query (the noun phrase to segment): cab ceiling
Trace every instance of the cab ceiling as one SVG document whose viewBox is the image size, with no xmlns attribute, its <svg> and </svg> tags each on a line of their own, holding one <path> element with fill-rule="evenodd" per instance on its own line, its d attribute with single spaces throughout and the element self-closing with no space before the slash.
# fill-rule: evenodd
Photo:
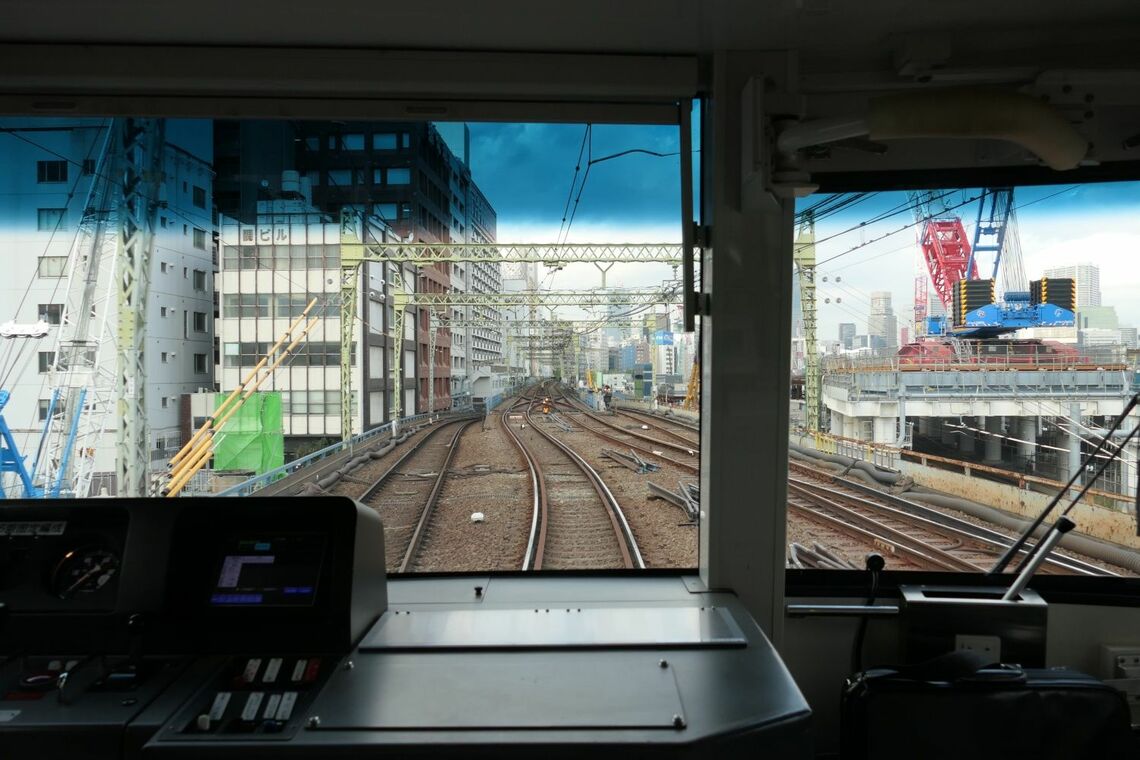
<svg viewBox="0 0 1140 760">
<path fill-rule="evenodd" d="M 117 0 L 111 3 L 86 0 L 4 0 L 0 40 L 12 42 L 85 42 L 217 45 L 349 46 L 371 48 L 560 52 L 699 53 L 725 49 L 797 49 L 804 71 L 851 71 L 853 66 L 877 69 L 889 63 L 896 37 L 921 34 L 951 45 L 952 55 L 966 63 L 980 55 L 1009 64 L 1031 54 L 1036 63 L 1122 64 L 1129 60 L 1139 18 L 1132 0 L 1006 0 L 981 4 L 973 0 L 580 0 L 556 3 L 529 0 L 434 0 L 427 2 L 363 2 L 356 0 L 237 2 L 230 0 Z"/>
</svg>

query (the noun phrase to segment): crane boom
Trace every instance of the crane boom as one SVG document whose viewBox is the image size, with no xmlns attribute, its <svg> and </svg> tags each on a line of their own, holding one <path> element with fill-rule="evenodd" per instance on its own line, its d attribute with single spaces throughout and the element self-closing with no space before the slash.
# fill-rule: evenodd
<svg viewBox="0 0 1140 760">
<path fill-rule="evenodd" d="M 89 494 L 96 461 L 95 451 L 102 446 L 107 418 L 114 401 L 114 362 L 110 321 L 113 310 L 108 295 L 113 291 L 116 274 L 118 238 L 117 232 L 122 193 L 116 179 L 121 175 L 123 155 L 117 148 L 123 126 L 118 120 L 108 123 L 80 218 L 79 229 L 68 258 L 67 294 L 57 332 L 49 382 L 53 387 L 53 403 L 36 458 L 43 468 L 33 468 L 38 478 L 42 477 L 42 496 L 74 495 L 81 498 Z"/>
<path fill-rule="evenodd" d="M 961 220 L 957 215 L 939 211 L 935 208 L 938 200 L 930 191 L 918 192 L 908 193 L 913 205 L 915 218 L 919 225 L 919 246 L 931 281 L 940 300 L 947 310 L 951 308 L 955 282 L 965 279 L 978 279 L 977 266 L 972 257 L 970 243 Z"/>
</svg>

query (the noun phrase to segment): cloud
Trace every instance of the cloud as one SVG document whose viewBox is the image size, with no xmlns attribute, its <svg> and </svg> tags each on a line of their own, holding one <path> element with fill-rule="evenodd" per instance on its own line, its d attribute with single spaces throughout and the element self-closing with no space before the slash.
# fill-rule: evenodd
<svg viewBox="0 0 1140 760">
<path fill-rule="evenodd" d="M 586 172 L 589 155 L 597 158 L 635 148 L 667 153 L 678 150 L 678 128 L 670 126 L 595 125 L 586 151 L 578 162 L 585 126 L 578 124 L 471 124 L 471 163 L 474 179 L 496 210 L 500 226 L 528 222 L 561 224 L 572 180 L 577 188 Z M 617 223 L 660 221 L 678 217 L 680 205 L 678 156 L 658 157 L 635 153 L 591 166 L 573 224 L 607 221 Z M 576 188 L 571 199 L 571 211 L 578 193 Z M 575 181 L 575 166 L 580 168 Z"/>
</svg>

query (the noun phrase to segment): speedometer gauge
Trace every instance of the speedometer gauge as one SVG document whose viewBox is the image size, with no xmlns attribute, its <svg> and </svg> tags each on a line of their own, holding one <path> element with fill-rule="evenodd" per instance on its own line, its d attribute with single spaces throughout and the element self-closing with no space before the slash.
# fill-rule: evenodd
<svg viewBox="0 0 1140 760">
<path fill-rule="evenodd" d="M 61 599 L 67 600 L 82 594 L 97 592 L 110 582 L 117 575 L 120 565 L 120 556 L 111 549 L 100 547 L 84 547 L 68 551 L 60 560 L 51 574 L 50 583 L 52 593 Z"/>
</svg>

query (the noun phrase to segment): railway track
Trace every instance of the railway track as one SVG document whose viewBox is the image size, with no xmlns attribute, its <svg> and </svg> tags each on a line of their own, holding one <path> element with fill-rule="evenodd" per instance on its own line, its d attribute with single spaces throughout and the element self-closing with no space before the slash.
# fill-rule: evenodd
<svg viewBox="0 0 1140 760">
<path fill-rule="evenodd" d="M 619 408 L 614 410 L 615 414 L 620 417 L 625 417 L 640 425 L 645 425 L 677 442 L 687 445 L 691 448 L 699 450 L 699 431 L 697 427 L 673 420 L 669 420 L 660 416 Z"/>
<path fill-rule="evenodd" d="M 815 523 L 822 523 L 855 541 L 862 541 L 896 559 L 895 563 L 924 569 L 986 571 L 1013 541 L 1007 535 L 926 506 L 855 484 L 821 470 L 793 461 L 789 463 L 788 509 Z M 1077 558 L 1053 554 L 1046 561 L 1040 572 L 1092 575 L 1114 575 L 1110 571 Z"/>
<path fill-rule="evenodd" d="M 603 439 L 615 444 L 649 454 L 656 458 L 670 463 L 688 472 L 699 473 L 699 448 L 695 445 L 687 445 L 676 442 L 666 441 L 625 429 L 590 411 L 583 405 L 562 392 L 561 399 L 565 407 L 571 410 L 572 419 L 584 429 Z M 683 452 L 684 456 L 668 456 L 663 452 L 667 450 Z M 600 424 L 598 425 L 585 424 L 585 418 Z"/>
<path fill-rule="evenodd" d="M 619 503 L 597 472 L 575 451 L 545 431 L 531 413 L 536 397 L 521 397 L 503 413 L 504 427 L 526 460 L 531 472 L 533 493 L 531 530 L 523 565 L 524 570 L 627 568 L 643 569 L 645 565 L 635 538 Z M 513 415 L 518 415 L 525 424 L 516 426 Z"/>
<path fill-rule="evenodd" d="M 376 479 L 359 497 L 360 501 L 376 509 L 384 522 L 385 555 L 388 572 L 406 572 L 413 567 L 423 541 L 430 528 L 436 502 L 441 490 L 460 435 L 475 419 L 448 421 L 432 431 L 401 456 Z"/>
</svg>

